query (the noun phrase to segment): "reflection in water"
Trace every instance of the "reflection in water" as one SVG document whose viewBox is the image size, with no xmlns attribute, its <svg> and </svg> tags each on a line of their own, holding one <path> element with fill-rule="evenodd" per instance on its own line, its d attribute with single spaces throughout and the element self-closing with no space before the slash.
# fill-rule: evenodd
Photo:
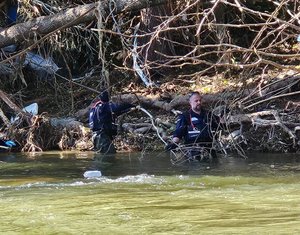
<svg viewBox="0 0 300 235">
<path fill-rule="evenodd" d="M 222 158 L 210 163 L 172 166 L 167 153 L 135 154 L 117 154 L 114 158 L 101 156 L 91 152 L 72 153 L 48 152 L 30 155 L 7 153 L 0 155 L 0 191 L 1 211 L 0 229 L 3 234 L 167 234 L 298 234 L 300 230 L 299 225 L 300 211 L 299 156 L 295 154 L 284 155 L 276 154 L 255 154 L 246 159 L 230 157 Z M 88 170 L 98 170 L 102 172 L 102 178 L 85 179 L 82 174 Z"/>
</svg>

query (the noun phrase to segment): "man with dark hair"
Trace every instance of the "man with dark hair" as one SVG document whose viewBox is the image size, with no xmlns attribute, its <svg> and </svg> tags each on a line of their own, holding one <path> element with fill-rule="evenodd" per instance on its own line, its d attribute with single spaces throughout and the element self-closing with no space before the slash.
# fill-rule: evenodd
<svg viewBox="0 0 300 235">
<path fill-rule="evenodd" d="M 192 92 L 189 97 L 190 110 L 180 115 L 177 121 L 176 125 L 176 129 L 173 135 L 172 142 L 166 146 L 166 150 L 171 150 L 177 148 L 178 145 L 181 139 L 184 139 L 184 144 L 201 144 L 206 147 L 212 147 L 213 136 L 212 131 L 218 128 L 220 121 L 218 117 L 211 114 L 202 108 L 202 95 L 198 92 Z"/>
<path fill-rule="evenodd" d="M 109 95 L 107 90 L 100 93 L 96 102 L 92 106 L 89 113 L 89 125 L 93 133 L 93 137 L 94 151 L 105 153 L 115 153 L 116 151 L 114 144 L 112 142 L 114 138 L 117 133 L 117 128 L 115 124 L 115 117 L 124 113 L 130 110 L 130 108 L 135 106 L 127 103 L 117 104 L 109 101 Z"/>
</svg>

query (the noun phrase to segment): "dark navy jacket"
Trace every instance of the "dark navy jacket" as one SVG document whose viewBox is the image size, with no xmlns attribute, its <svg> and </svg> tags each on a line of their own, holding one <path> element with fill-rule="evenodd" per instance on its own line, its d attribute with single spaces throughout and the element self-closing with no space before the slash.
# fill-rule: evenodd
<svg viewBox="0 0 300 235">
<path fill-rule="evenodd" d="M 219 120 L 218 117 L 212 115 L 203 109 L 202 108 L 200 115 L 196 113 L 191 110 L 180 115 L 177 121 L 176 125 L 176 129 L 172 137 L 177 137 L 184 140 L 186 144 L 201 142 L 212 142 L 213 138 L 212 134 L 212 130 L 214 130 L 217 128 Z"/>
<path fill-rule="evenodd" d="M 115 120 L 115 116 L 122 115 L 120 114 L 124 113 L 135 106 L 127 103 L 120 104 L 116 104 L 111 102 L 105 102 L 99 101 L 94 104 L 94 106 L 90 109 L 89 116 L 89 125 L 93 132 L 103 130 L 110 135 L 113 129 L 113 124 Z"/>
</svg>

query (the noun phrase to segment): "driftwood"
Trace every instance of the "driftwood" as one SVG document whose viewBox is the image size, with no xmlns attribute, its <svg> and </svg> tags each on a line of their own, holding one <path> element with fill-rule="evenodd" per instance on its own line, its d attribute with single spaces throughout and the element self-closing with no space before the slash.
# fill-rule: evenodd
<svg viewBox="0 0 300 235">
<path fill-rule="evenodd" d="M 1 108 L 0 109 L 0 116 L 6 126 L 10 126 L 10 122 L 8 118 L 6 116 Z"/>
<path fill-rule="evenodd" d="M 10 108 L 16 112 L 21 112 L 22 114 L 22 112 L 21 108 L 16 105 L 8 96 L 4 91 L 0 90 L 0 97 Z"/>
<path fill-rule="evenodd" d="M 72 118 L 64 119 L 50 118 L 46 118 L 42 115 L 37 115 L 32 117 L 30 126 L 24 129 L 14 130 L 20 134 L 15 134 L 18 143 L 23 146 L 22 151 L 40 151 L 49 150 L 57 148 L 62 150 L 71 149 L 77 149 L 86 150 L 91 149 L 92 145 L 91 138 L 91 131 L 82 123 Z M 282 119 L 282 114 L 275 110 L 267 110 L 269 111 L 264 111 L 247 114 L 232 115 L 228 115 L 226 119 L 227 126 L 236 125 L 236 124 L 241 125 L 247 123 L 251 124 L 257 128 L 264 127 L 272 127 L 277 126 L 281 128 L 284 132 L 288 134 L 293 143 L 294 147 L 297 143 L 297 137 L 296 132 L 300 130 L 300 123 L 295 123 L 284 121 Z M 170 129 L 176 123 L 170 123 L 158 118 L 154 118 L 150 112 L 142 108 L 138 108 L 151 119 L 143 120 L 143 123 L 125 123 L 121 126 L 128 132 L 142 136 L 153 133 L 165 143 Z M 239 135 L 243 135 L 242 131 Z M 292 126 L 295 129 L 291 129 Z"/>
<path fill-rule="evenodd" d="M 12 124 L 16 128 L 10 128 L 7 132 L 7 136 L 11 139 L 15 140 L 19 144 L 20 151 L 25 152 L 40 152 L 42 151 L 60 149 L 58 150 L 74 149 L 87 150 L 92 148 L 91 135 L 90 130 L 86 128 L 83 124 L 75 120 L 70 118 L 66 119 L 50 118 L 44 113 L 39 115 L 33 115 L 30 119 L 29 124 L 22 124 L 24 121 L 24 117 L 22 117 Z"/>
<path fill-rule="evenodd" d="M 154 96 L 150 95 L 148 96 L 144 95 L 130 94 L 123 94 L 125 95 L 121 95 L 113 97 L 112 100 L 113 100 L 130 103 L 136 103 L 142 106 L 148 107 L 156 109 L 160 109 L 169 112 L 177 113 L 175 109 L 179 108 L 180 109 L 189 105 L 189 100 L 188 102 L 189 94 L 185 95 L 170 95 L 168 96 L 168 100 L 165 100 L 158 95 Z M 222 100 L 224 100 L 224 95 L 216 95 L 204 94 L 203 97 L 203 101 L 204 105 L 220 102 Z"/>
<path fill-rule="evenodd" d="M 80 122 L 75 120 L 75 118 L 51 118 L 50 121 L 51 126 L 55 127 L 56 128 L 68 128 L 68 129 L 72 128 L 77 129 L 75 128 L 79 128 L 84 125 Z"/>
<path fill-rule="evenodd" d="M 143 134 L 147 133 L 148 132 L 152 129 L 152 125 L 149 123 L 123 123 L 122 125 L 122 129 L 123 128 L 127 131 L 132 133 Z"/>
<path fill-rule="evenodd" d="M 297 137 L 295 134 L 296 131 L 300 129 L 300 123 L 295 123 L 283 121 L 281 119 L 278 111 L 276 110 L 267 110 L 269 111 L 264 111 L 247 114 L 242 114 L 230 116 L 227 119 L 227 124 L 235 124 L 250 123 L 254 126 L 259 127 L 267 127 L 267 126 L 271 127 L 276 126 L 280 127 L 283 131 L 287 133 L 292 140 L 294 146 L 296 143 Z M 273 119 L 263 119 L 264 116 L 273 116 Z M 288 127 L 293 127 L 294 129 L 293 131 Z"/>
<path fill-rule="evenodd" d="M 46 16 L 42 16 L 26 22 L 17 24 L 8 28 L 4 29 L 0 33 L 0 48 L 13 44 L 17 44 L 21 42 L 28 41 L 28 39 L 32 38 L 36 35 L 46 35 L 78 24 L 88 22 L 96 19 L 95 10 L 102 9 L 102 17 L 105 17 L 110 14 L 110 7 L 111 1 L 105 0 L 107 1 L 100 1 L 97 3 L 87 4 L 66 10 L 61 12 L 54 15 Z M 167 2 L 167 0 L 118 0 L 113 2 L 115 3 L 113 7 L 115 15 L 122 12 L 139 10 L 147 7 L 152 6 L 163 4 Z"/>
<path fill-rule="evenodd" d="M 0 90 L 0 98 L 13 110 L 17 113 L 20 114 L 28 119 L 29 115 L 26 113 L 12 101 L 4 91 Z M 2 120 L 7 127 L 11 126 L 11 124 L 9 120 L 1 108 L 0 112 L 0 116 Z"/>
<path fill-rule="evenodd" d="M 176 109 L 185 110 L 188 106 L 188 95 L 177 96 L 172 94 L 164 95 L 155 95 L 151 94 L 145 95 L 141 94 L 124 94 L 112 97 L 112 101 L 117 102 L 126 102 L 134 104 L 138 104 L 144 108 L 139 107 L 140 111 L 150 118 L 144 123 L 127 123 L 123 125 L 124 129 L 135 134 L 141 134 L 154 133 L 165 143 L 166 137 L 175 123 L 170 123 L 164 120 L 160 120 L 151 114 L 151 109 L 160 110 L 165 111 L 166 116 L 172 113 L 177 114 Z M 243 114 L 243 109 L 239 110 L 230 110 L 226 120 L 227 126 L 236 125 L 240 125 L 244 123 L 252 124 L 255 128 L 266 127 L 280 127 L 283 132 L 287 134 L 295 146 L 297 143 L 297 133 L 300 128 L 300 123 L 294 122 L 287 118 L 289 114 L 285 111 L 277 110 L 268 110 L 257 112 Z M 51 128 L 55 129 L 57 138 L 53 141 L 57 144 L 59 141 L 59 148 L 62 149 L 74 148 L 76 146 L 75 142 L 83 136 L 89 141 L 88 134 L 82 134 L 84 127 L 87 123 L 89 106 L 78 111 L 75 119 L 49 119 Z M 261 97 L 262 102 L 267 97 L 271 98 L 274 91 L 280 90 L 283 94 L 290 91 L 291 86 L 299 83 L 299 78 L 295 76 L 289 79 L 283 79 L 261 88 L 266 91 L 263 96 L 257 92 L 252 92 L 244 101 L 249 100 L 254 97 Z M 233 94 L 224 93 L 215 95 L 203 95 L 204 104 L 211 105 L 225 102 L 225 97 L 229 97 Z M 34 143 L 28 134 L 27 140 L 31 147 L 26 146 L 27 151 L 33 149 L 38 150 L 39 145 Z M 13 105 L 6 94 L 0 91 L 0 97 L 8 104 Z M 47 147 L 42 149 L 46 149 L 51 145 L 43 144 Z M 232 111 L 236 112 L 236 115 L 232 115 Z M 260 100 L 255 100 L 254 104 L 258 102 Z M 13 109 L 18 110 L 17 106 Z M 159 114 L 165 114 L 163 112 Z M 230 98 L 227 102 L 229 103 Z"/>
</svg>

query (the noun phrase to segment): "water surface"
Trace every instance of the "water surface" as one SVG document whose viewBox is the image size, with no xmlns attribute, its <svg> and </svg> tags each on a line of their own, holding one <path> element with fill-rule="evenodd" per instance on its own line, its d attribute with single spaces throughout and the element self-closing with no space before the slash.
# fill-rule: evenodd
<svg viewBox="0 0 300 235">
<path fill-rule="evenodd" d="M 300 154 L 251 154 L 248 159 L 234 157 L 222 158 L 211 163 L 174 166 L 170 163 L 168 153 L 132 154 L 117 154 L 115 160 L 104 159 L 93 153 L 76 153 L 47 152 L 39 154 L 22 154 L 0 153 L 0 211 L 1 215 L 0 226 L 0 234 L 300 234 L 300 185 L 299 181 L 300 171 Z M 88 170 L 100 170 L 103 176 L 96 179 L 85 179 L 82 174 Z"/>
</svg>

